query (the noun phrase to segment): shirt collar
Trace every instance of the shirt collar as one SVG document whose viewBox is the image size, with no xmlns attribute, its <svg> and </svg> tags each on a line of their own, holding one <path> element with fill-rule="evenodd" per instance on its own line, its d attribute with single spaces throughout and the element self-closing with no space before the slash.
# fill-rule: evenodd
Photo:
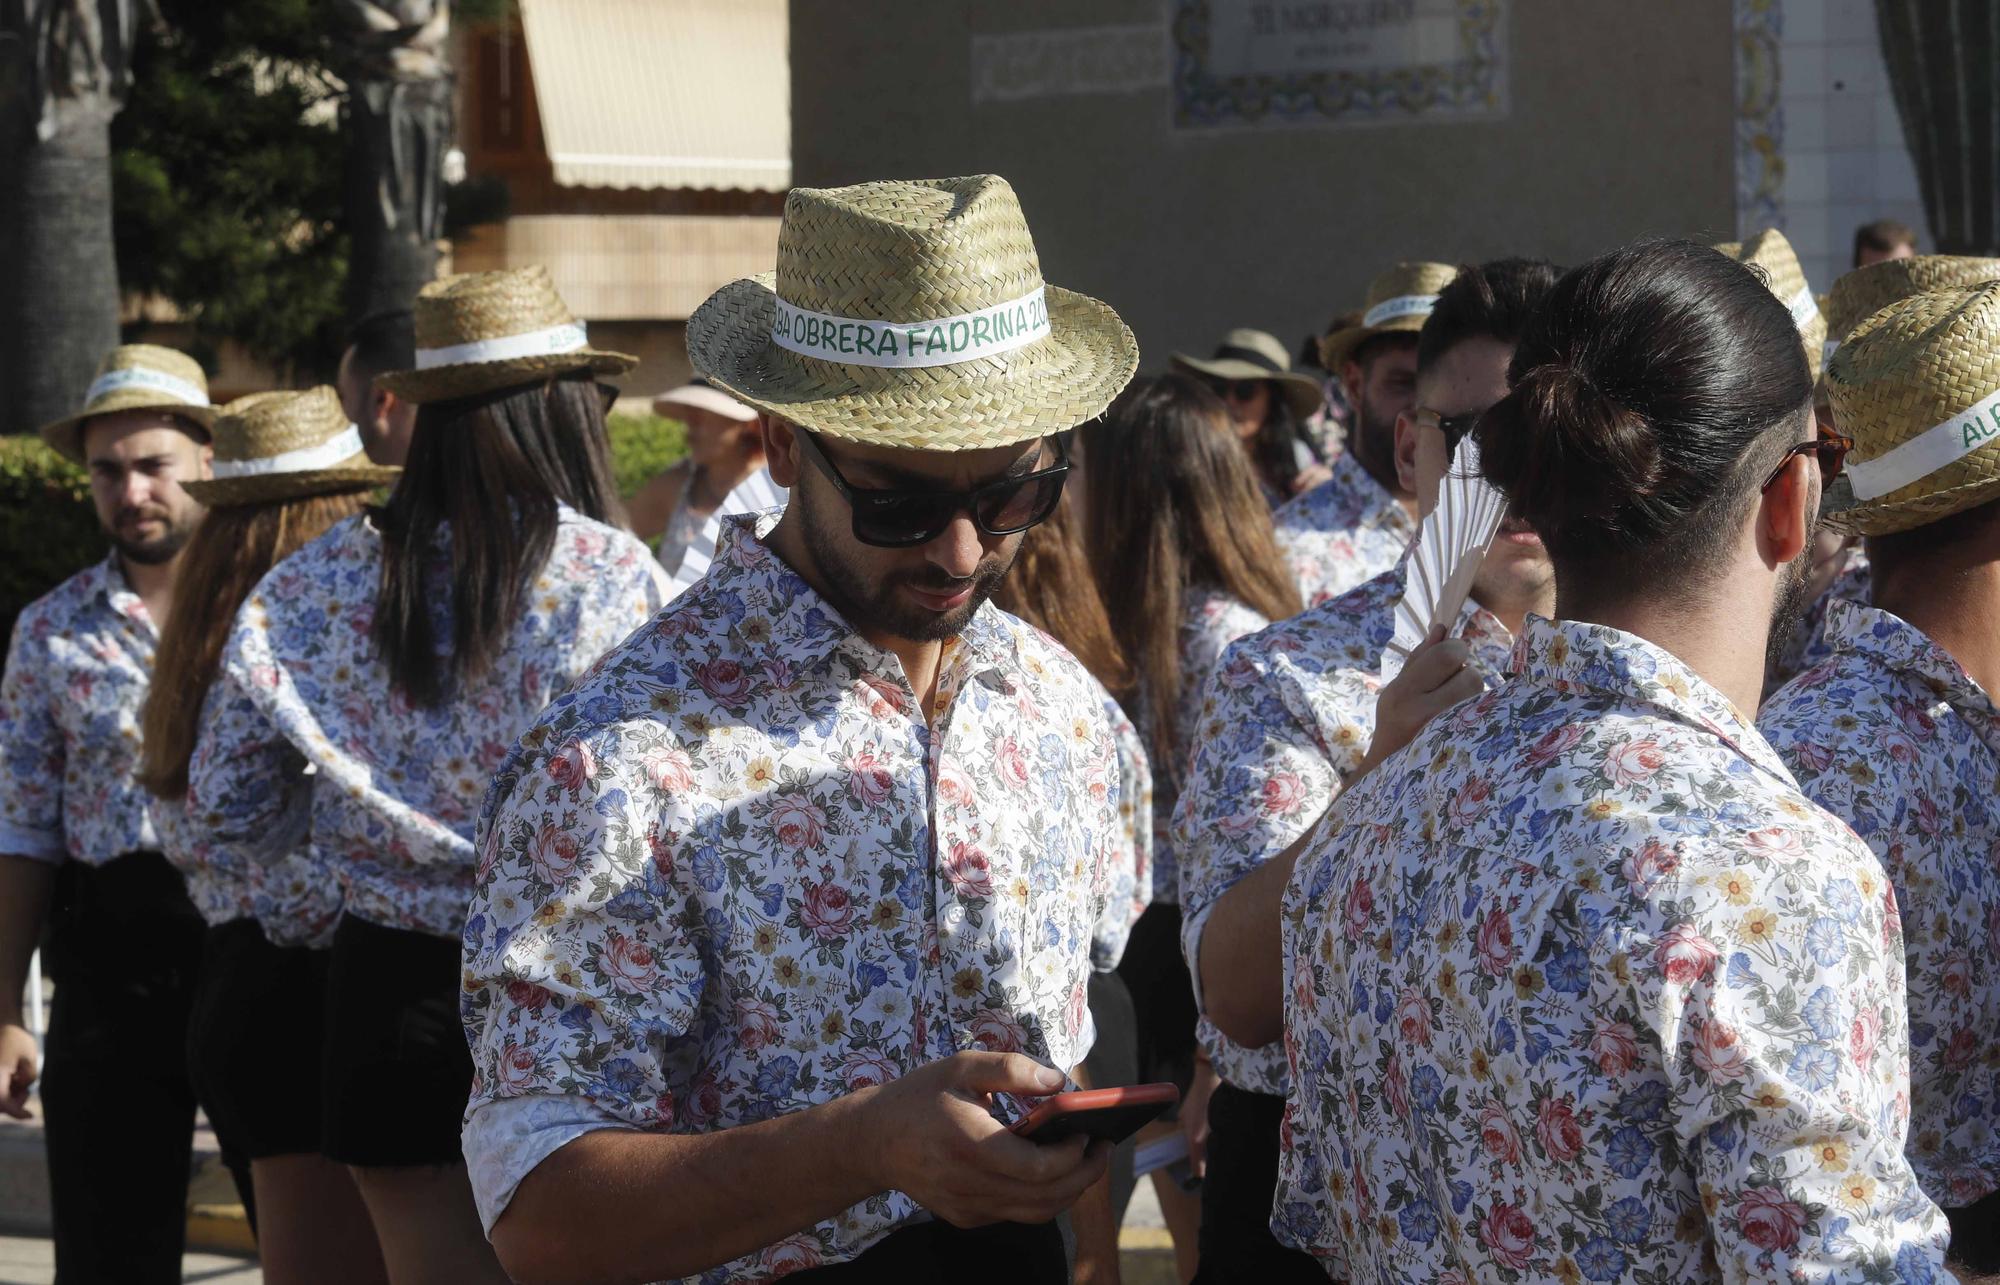
<svg viewBox="0 0 2000 1285">
<path fill-rule="evenodd" d="M 1848 600 L 1838 599 L 1830 602 L 1823 631 L 1833 651 L 1854 654 L 1923 686 L 1960 715 L 1974 721 L 1988 742 L 2000 742 L 2000 712 L 1993 700 L 1946 650 L 1921 630 L 1888 611 Z"/>
<path fill-rule="evenodd" d="M 764 542 L 784 514 L 782 510 L 724 517 L 718 552 L 707 578 L 710 593 L 737 596 L 753 608 L 768 604 L 772 648 L 795 666 L 821 665 L 843 648 L 856 656 L 869 671 L 902 677 L 901 663 L 892 653 L 869 642 Z M 946 652 L 943 669 L 956 673 L 961 665 L 971 665 L 973 675 L 990 675 L 1008 688 L 1020 663 L 1016 637 L 997 608 L 985 602 Z"/>
<path fill-rule="evenodd" d="M 1667 718 L 1711 732 L 1745 758 L 1789 785 L 1797 783 L 1772 747 L 1757 730 L 1749 717 L 1672 653 L 1636 635 L 1602 625 L 1532 616 L 1517 643 L 1511 667 L 1520 680 L 1564 689 L 1600 692 L 1650 707 Z"/>
<path fill-rule="evenodd" d="M 115 614 L 130 620 L 151 632 L 157 632 L 145 603 L 130 587 L 125 578 L 118 553 L 114 550 L 101 562 L 91 569 L 94 579 L 90 586 L 92 596 L 101 596 Z"/>
</svg>

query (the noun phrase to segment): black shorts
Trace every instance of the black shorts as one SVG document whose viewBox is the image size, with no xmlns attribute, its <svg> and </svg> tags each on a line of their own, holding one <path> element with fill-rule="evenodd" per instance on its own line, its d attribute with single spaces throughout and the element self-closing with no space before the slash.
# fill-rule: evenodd
<svg viewBox="0 0 2000 1285">
<path fill-rule="evenodd" d="M 219 1136 L 249 1160 L 321 1151 L 321 1090 L 328 951 L 273 946 L 254 919 L 242 918 L 208 929 L 188 1030 L 189 1073 L 196 1095 Z"/>
<path fill-rule="evenodd" d="M 1181 912 L 1177 905 L 1156 903 L 1148 907 L 1131 930 L 1126 949 L 1117 970 L 1131 996 L 1136 1021 L 1137 1071 L 1141 1082 L 1172 1081 L 1185 1092 L 1191 1080 L 1196 1038 L 1197 1015 L 1190 976 L 1180 944 Z"/>
<path fill-rule="evenodd" d="M 386 927 L 344 914 L 335 933 L 328 975 L 323 1084 L 323 1154 L 336 1161 L 362 1167 L 435 1166 L 461 1161 L 461 1126 L 474 1074 L 460 1019 L 460 943 L 457 939 Z"/>
</svg>

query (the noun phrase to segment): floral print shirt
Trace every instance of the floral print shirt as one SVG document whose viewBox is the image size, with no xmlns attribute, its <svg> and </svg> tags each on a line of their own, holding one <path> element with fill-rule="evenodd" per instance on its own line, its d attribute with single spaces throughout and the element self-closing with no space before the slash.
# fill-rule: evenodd
<svg viewBox="0 0 2000 1285">
<path fill-rule="evenodd" d="M 163 853 L 183 874 L 190 898 L 206 923 L 217 926 L 242 918 L 255 918 L 269 942 L 280 947 L 328 948 L 342 907 L 338 877 L 314 856 L 305 839 L 305 824 L 311 813 L 305 805 L 279 822 L 290 844 L 267 838 L 259 848 L 283 853 L 267 863 L 237 848 L 205 838 L 190 822 L 185 802 L 154 798 L 150 802 L 152 820 L 163 841 Z M 300 804 L 309 804 L 309 795 L 300 791 Z"/>
<path fill-rule="evenodd" d="M 1281 507 L 1272 516 L 1279 540 L 1296 573 L 1307 607 L 1328 601 L 1396 566 L 1417 533 L 1417 524 L 1408 511 L 1365 470 L 1350 452 L 1343 452 L 1331 462 L 1332 478 Z"/>
<path fill-rule="evenodd" d="M 989 604 L 944 651 L 929 722 L 895 657 L 865 640 L 758 539 L 776 520 L 732 519 L 711 572 L 546 712 L 496 777 L 481 830 L 478 885 L 466 927 L 465 1017 L 476 1073 L 463 1142 L 482 1215 L 490 1228 L 522 1178 L 553 1150 L 595 1127 L 710 1133 L 805 1109 L 968 1049 L 1019 1052 L 1066 1071 L 1082 1061 L 1095 1036 L 1085 1001 L 1094 937 L 1117 869 L 1130 859 L 1118 823 L 1119 766 L 1097 687 L 1069 653 Z M 700 1280 L 762 1280 L 799 1267 L 849 1260 L 898 1227 L 928 1217 L 904 1194 L 890 1190 Z"/>
<path fill-rule="evenodd" d="M 1150 902 L 1154 888 L 1154 788 L 1150 762 L 1138 730 L 1116 699 L 1093 678 L 1092 685 L 1109 727 L 1118 766 L 1118 821 L 1121 849 L 1128 856 L 1111 864 L 1102 915 L 1092 944 L 1092 966 L 1099 972 L 1111 972 L 1119 963 L 1134 923 Z"/>
<path fill-rule="evenodd" d="M 29 605 L 16 620 L 0 692 L 0 853 L 57 863 L 67 857 L 95 866 L 132 852 L 160 849 L 160 838 L 147 813 L 151 797 L 135 778 L 141 750 L 139 720 L 151 675 L 159 633 L 141 598 L 129 590 L 115 552 Z"/>
<path fill-rule="evenodd" d="M 1837 600 L 1826 617 L 1831 656 L 1782 689 L 1761 711 L 1759 725 L 1811 798 L 1852 826 L 1884 864 L 1900 905 L 1909 980 L 1912 1118 L 1908 1154 L 1926 1192 L 1946 1209 L 1971 1205 L 2000 1186 L 2000 911 L 2000 709 L 1951 656 L 1919 630 L 1886 611 Z"/>
<path fill-rule="evenodd" d="M 1206 693 L 1227 648 L 1237 639 L 1264 629 L 1270 621 L 1232 596 L 1212 589 L 1191 590 L 1179 638 L 1180 682 L 1170 764 L 1156 771 L 1153 816 L 1154 844 L 1152 902 L 1179 905 L 1181 893 L 1177 841 L 1171 830 L 1177 801 L 1204 712 Z"/>
<path fill-rule="evenodd" d="M 1531 619 L 1503 685 L 1448 712 L 1346 794 L 1297 866 L 1285 897 L 1286 1043 L 1295 1085 L 1284 1128 L 1273 1230 L 1354 1282 L 1940 1280 L 1947 1228 L 1902 1153 L 1907 1119 L 1907 1001 L 1896 899 L 1878 861 L 1846 826 L 1810 802 L 1745 715 L 1675 657 L 1640 638 L 1598 625 Z"/>
<path fill-rule="evenodd" d="M 1174 838 L 1184 858 L 1181 868 L 1182 939 L 1201 1015 L 1196 1034 L 1222 1080 L 1242 1090 L 1288 1096 L 1289 1080 L 1282 1043 L 1246 1049 L 1225 1037 L 1206 1017 L 1199 974 L 1200 942 L 1217 901 L 1247 874 L 1284 851 L 1315 823 L 1368 752 L 1373 733 L 1384 652 L 1394 632 L 1394 611 L 1404 592 L 1403 564 L 1326 603 L 1232 644 L 1203 696 L 1188 781 L 1174 818 Z M 1513 645 L 1512 636 L 1498 619 L 1468 599 L 1456 631 L 1472 648 L 1474 662 L 1490 680 L 1502 673 Z"/>
<path fill-rule="evenodd" d="M 1862 546 L 1857 544 L 1842 551 L 1840 569 L 1824 591 L 1810 604 L 1778 655 L 1768 664 L 1764 695 L 1767 700 L 1784 684 L 1827 659 L 1834 651 L 1826 629 L 1831 606 L 1837 602 L 1870 603 L 1872 596 L 1872 577 L 1869 561 Z"/>
<path fill-rule="evenodd" d="M 384 926 L 457 938 L 463 927 L 474 862 L 472 831 L 487 783 L 513 743 L 551 698 L 563 692 L 604 652 L 647 620 L 664 602 L 665 575 L 643 542 L 563 507 L 549 560 L 537 574 L 522 614 L 486 675 L 437 708 L 418 707 L 393 686 L 369 636 L 381 564 L 381 538 L 364 514 L 347 520 L 275 567 L 252 592 L 238 615 L 190 768 L 189 819 L 200 840 L 236 846 L 271 861 L 282 854 L 286 815 L 309 809 L 311 847 L 339 876 L 348 913 Z M 452 637 L 449 550 L 441 536 L 430 569 L 433 637 Z M 307 766 L 316 773 L 306 802 Z"/>
</svg>

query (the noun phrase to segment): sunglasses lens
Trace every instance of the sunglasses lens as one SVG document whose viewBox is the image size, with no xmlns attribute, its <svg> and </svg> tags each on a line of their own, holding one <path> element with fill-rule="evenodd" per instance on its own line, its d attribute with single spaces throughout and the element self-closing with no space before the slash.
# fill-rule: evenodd
<svg viewBox="0 0 2000 1285">
<path fill-rule="evenodd" d="M 855 507 L 853 529 L 856 538 L 865 543 L 885 547 L 902 547 L 928 542 L 946 529 L 954 516 L 951 499 L 912 494 L 878 498 L 861 498 Z"/>
<path fill-rule="evenodd" d="M 1841 475 L 1844 468 L 1844 461 L 1851 444 L 1844 438 L 1831 437 L 1821 439 L 1818 444 L 1817 457 L 1822 477 L 1822 485 L 1830 484 Z"/>
<path fill-rule="evenodd" d="M 1011 491 L 989 496 L 982 500 L 979 523 L 991 534 L 1009 534 L 1030 528 L 1046 520 L 1060 501 L 1067 473 L 1056 474 L 1028 479 Z"/>
</svg>

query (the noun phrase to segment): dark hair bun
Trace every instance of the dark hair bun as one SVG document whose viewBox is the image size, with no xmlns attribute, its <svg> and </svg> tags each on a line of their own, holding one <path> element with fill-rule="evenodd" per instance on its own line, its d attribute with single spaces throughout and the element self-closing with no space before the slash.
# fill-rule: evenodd
<svg viewBox="0 0 2000 1285">
<path fill-rule="evenodd" d="M 1647 418 L 1606 395 L 1585 373 L 1570 362 L 1550 362 L 1524 371 L 1507 397 L 1487 412 L 1481 426 L 1482 472 L 1511 498 L 1516 514 L 1540 530 L 1560 530 L 1580 523 L 1601 524 L 1611 522 L 1621 501 L 1650 495 L 1662 478 L 1663 462 L 1653 426 Z"/>
</svg>

